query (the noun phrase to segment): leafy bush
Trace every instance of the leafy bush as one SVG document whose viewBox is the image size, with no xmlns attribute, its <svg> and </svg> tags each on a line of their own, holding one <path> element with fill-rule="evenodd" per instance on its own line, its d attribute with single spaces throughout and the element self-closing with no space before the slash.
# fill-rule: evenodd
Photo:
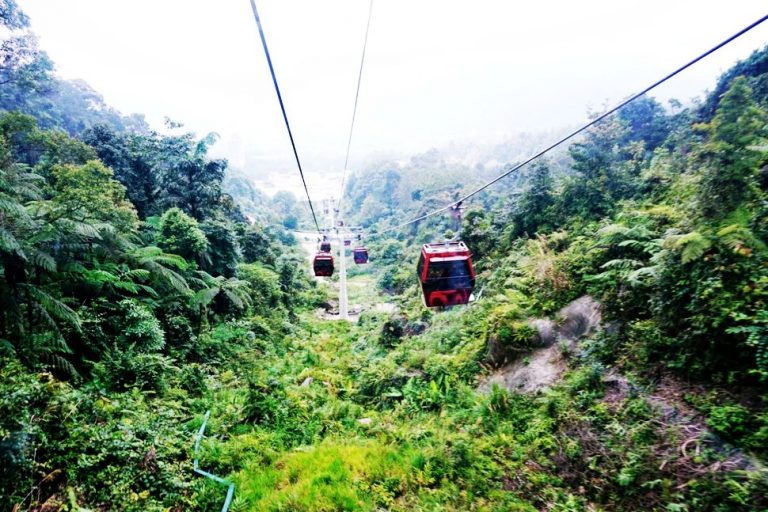
<svg viewBox="0 0 768 512">
<path fill-rule="evenodd" d="M 94 376 L 101 382 L 109 388 L 122 391 L 134 388 L 147 391 L 163 392 L 166 388 L 168 374 L 175 369 L 170 358 L 156 353 L 143 353 L 131 348 L 124 349 L 117 348 L 106 353 L 103 360 L 94 366 Z"/>
</svg>

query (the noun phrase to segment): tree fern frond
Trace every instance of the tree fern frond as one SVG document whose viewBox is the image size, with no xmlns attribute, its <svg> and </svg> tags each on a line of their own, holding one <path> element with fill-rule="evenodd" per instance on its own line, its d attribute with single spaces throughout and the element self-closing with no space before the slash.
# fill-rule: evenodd
<svg viewBox="0 0 768 512">
<path fill-rule="evenodd" d="M 196 273 L 204 283 L 208 286 L 216 286 L 220 283 L 217 279 L 208 273 L 202 270 L 198 270 Z"/>
<path fill-rule="evenodd" d="M 38 187 L 31 183 L 18 183 L 9 187 L 9 192 L 13 193 L 13 194 L 26 200 L 39 200 L 42 196 Z"/>
<path fill-rule="evenodd" d="M 188 267 L 188 262 L 180 256 L 173 254 L 163 252 L 160 248 L 151 246 L 139 248 L 131 255 L 142 263 L 149 261 L 153 261 L 160 264 L 173 267 L 180 270 L 186 270 Z"/>
<path fill-rule="evenodd" d="M 227 289 L 223 289 L 222 291 L 229 300 L 239 309 L 244 309 L 245 304 L 241 297 L 236 293 L 232 291 Z"/>
<path fill-rule="evenodd" d="M 87 269 L 79 262 L 68 262 L 61 267 L 61 271 L 69 273 L 81 274 L 87 272 Z"/>
<path fill-rule="evenodd" d="M 606 238 L 611 239 L 621 235 L 625 235 L 629 231 L 628 227 L 622 224 L 610 224 L 603 227 L 598 230 L 597 233 L 601 238 Z"/>
<path fill-rule="evenodd" d="M 2 227 L 0 227 L 0 251 L 8 253 L 13 253 L 18 254 L 23 257 L 23 253 L 20 245 L 14 235 Z"/>
<path fill-rule="evenodd" d="M 55 272 L 57 267 L 55 259 L 50 255 L 39 250 L 33 250 L 29 258 L 32 263 L 37 266 L 41 268 L 50 272 Z"/>
<path fill-rule="evenodd" d="M 670 247 L 681 252 L 681 258 L 683 263 L 688 263 L 701 257 L 711 246 L 711 242 L 700 233 L 695 231 L 686 234 L 669 236 L 666 240 Z"/>
<path fill-rule="evenodd" d="M 638 241 L 639 240 L 627 239 L 629 240 L 624 240 L 618 243 L 618 247 L 628 247 L 638 249 L 643 249 L 646 243 L 642 242 Z"/>
<path fill-rule="evenodd" d="M 642 265 L 642 262 L 634 259 L 613 259 L 603 264 L 600 268 L 607 269 L 617 268 L 622 269 L 636 268 Z"/>
<path fill-rule="evenodd" d="M 12 216 L 28 220 L 32 219 L 24 205 L 10 198 L 5 198 L 0 196 L 0 212 L 5 216 Z"/>
<path fill-rule="evenodd" d="M 626 279 L 629 284 L 633 286 L 639 286 L 647 284 L 647 281 L 656 279 L 658 276 L 658 272 L 659 272 L 657 267 L 652 266 L 650 267 L 645 267 L 639 268 L 631 272 L 627 275 Z"/>
<path fill-rule="evenodd" d="M 218 295 L 222 288 L 216 287 L 211 288 L 205 288 L 195 293 L 191 299 L 191 303 L 196 305 L 207 306 Z"/>
<path fill-rule="evenodd" d="M 731 249 L 734 251 L 751 253 L 750 248 L 765 249 L 765 244 L 756 237 L 752 230 L 745 226 L 738 224 L 732 224 L 722 228 L 717 232 L 717 236 Z"/>
<path fill-rule="evenodd" d="M 50 353 L 46 354 L 43 354 L 43 360 L 46 362 L 47 366 L 54 368 L 65 373 L 71 377 L 79 378 L 80 374 L 72 364 L 72 363 L 62 356 L 54 353 Z"/>
<path fill-rule="evenodd" d="M 88 284 L 94 286 L 99 286 L 104 284 L 113 283 L 118 280 L 117 276 L 105 270 L 99 269 L 94 269 L 92 270 L 86 270 L 81 274 L 84 281 Z"/>
<path fill-rule="evenodd" d="M 8 340 L 0 337 L 0 355 L 9 355 L 14 354 L 16 349 L 13 344 Z"/>
<path fill-rule="evenodd" d="M 246 307 L 251 305 L 251 300 L 248 294 L 242 290 L 230 290 L 225 288 L 223 290 L 227 297 L 234 305 L 240 309 L 245 309 Z"/>
<path fill-rule="evenodd" d="M 149 271 L 145 269 L 132 269 L 127 271 L 123 275 L 127 278 L 134 279 L 144 281 L 150 278 L 151 275 Z"/>
<path fill-rule="evenodd" d="M 84 222 L 77 222 L 73 221 L 71 224 L 72 233 L 76 235 L 98 240 L 102 238 L 101 234 L 98 228 L 91 224 Z"/>
<path fill-rule="evenodd" d="M 184 278 L 176 272 L 161 265 L 155 265 L 150 271 L 154 270 L 155 274 L 157 275 L 167 282 L 173 288 L 180 293 L 187 294 L 190 292 L 189 286 Z"/>
<path fill-rule="evenodd" d="M 70 324 L 79 330 L 81 326 L 79 317 L 76 312 L 59 300 L 53 297 L 34 285 L 30 285 L 26 283 L 20 283 L 19 286 L 23 288 L 42 308 L 52 316 Z"/>
<path fill-rule="evenodd" d="M 196 288 L 207 288 L 208 284 L 204 281 L 201 279 L 197 278 L 193 276 L 191 276 L 187 278 L 188 283 Z"/>
<path fill-rule="evenodd" d="M 137 288 L 142 291 L 146 294 L 154 298 L 158 298 L 159 294 L 151 287 L 146 285 L 140 284 L 136 284 Z"/>
<path fill-rule="evenodd" d="M 139 288 L 137 284 L 131 281 L 118 280 L 109 284 L 117 289 L 123 290 L 134 294 L 138 294 Z"/>
</svg>

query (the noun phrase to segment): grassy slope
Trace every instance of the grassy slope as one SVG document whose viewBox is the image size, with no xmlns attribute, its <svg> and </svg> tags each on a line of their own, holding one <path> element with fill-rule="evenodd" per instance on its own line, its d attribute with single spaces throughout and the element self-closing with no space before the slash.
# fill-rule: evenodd
<svg viewBox="0 0 768 512">
<path fill-rule="evenodd" d="M 749 466 L 705 431 L 690 433 L 697 423 L 680 411 L 681 403 L 661 402 L 642 386 L 607 373 L 588 353 L 598 351 L 601 339 L 588 342 L 584 353 L 570 362 L 571 369 L 555 388 L 539 396 L 522 396 L 495 389 L 487 396 L 474 392 L 485 342 L 484 320 L 488 314 L 479 304 L 467 310 L 453 310 L 434 318 L 428 331 L 385 348 L 380 335 L 383 320 L 367 315 L 359 325 L 317 320 L 310 312 L 302 317 L 301 328 L 267 353 L 254 357 L 252 374 L 248 377 L 250 388 L 223 389 L 216 401 L 214 435 L 206 444 L 205 465 L 232 475 L 238 486 L 233 510 L 573 510 L 632 510 L 640 507 L 659 510 L 700 510 L 720 506 L 719 510 L 753 510 L 765 485 L 764 473 L 756 469 L 738 474 L 727 471 Z"/>
</svg>

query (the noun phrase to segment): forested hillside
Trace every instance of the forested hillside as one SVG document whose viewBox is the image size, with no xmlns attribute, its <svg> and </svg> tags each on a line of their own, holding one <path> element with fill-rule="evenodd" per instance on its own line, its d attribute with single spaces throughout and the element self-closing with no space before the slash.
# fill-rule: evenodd
<svg viewBox="0 0 768 512">
<path fill-rule="evenodd" d="M 448 214 L 392 230 L 405 220 L 452 202 L 529 153 L 524 139 L 518 148 L 492 148 L 481 157 L 428 151 L 405 162 L 382 162 L 350 177 L 347 189 L 350 221 L 365 226 L 372 264 L 349 271 L 350 300 L 363 310 L 357 322 L 330 320 L 336 282 L 311 278 L 307 260 L 291 232 L 309 220 L 299 201 L 288 192 L 270 198 L 208 151 L 216 136 L 153 131 L 137 116 L 127 117 L 108 107 L 86 86 L 55 79 L 52 62 L 36 47 L 27 19 L 12 0 L 0 0 L 0 17 L 10 35 L 1 48 L 0 112 L 0 511 L 195 511 L 228 509 L 232 511 L 451 511 L 768 510 L 768 107 L 768 49 L 759 50 L 724 74 L 701 105 L 665 107 L 644 97 L 598 125 L 565 150 L 524 169 L 466 204 L 460 227 Z M 465 307 L 426 309 L 414 270 L 421 243 L 452 238 L 458 230 L 472 251 L 478 274 L 474 301 Z M 224 506 L 227 486 L 192 470 L 217 474 L 234 484 L 234 500 Z"/>
</svg>

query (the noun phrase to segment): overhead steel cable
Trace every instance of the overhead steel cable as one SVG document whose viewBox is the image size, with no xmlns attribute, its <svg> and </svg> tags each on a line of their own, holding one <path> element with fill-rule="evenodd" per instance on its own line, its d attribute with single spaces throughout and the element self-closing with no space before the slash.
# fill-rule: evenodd
<svg viewBox="0 0 768 512">
<path fill-rule="evenodd" d="M 767 14 L 687 63 L 617 105 L 595 118 L 591 121 L 560 139 L 524 161 L 507 169 L 504 173 L 455 201 L 441 208 L 420 216 L 398 225 L 383 230 L 379 234 L 398 229 L 446 211 L 460 205 L 465 201 L 491 186 L 552 150 L 598 123 L 630 103 L 634 101 L 728 44 L 768 20 Z"/>
<path fill-rule="evenodd" d="M 256 7 L 255 0 L 250 0 L 250 2 L 257 26 L 269 68 L 274 86 L 287 130 L 295 159 L 298 169 L 308 201 L 309 207 L 318 233 L 322 232 L 319 225 L 310 196 L 295 142 L 289 122 L 284 104 L 268 48 L 260 18 Z"/>
<path fill-rule="evenodd" d="M 362 77 L 366 53 L 368 38 L 372 15 L 373 1 L 375 0 L 370 0 L 368 16 L 359 70 L 353 110 L 348 139 L 343 171 L 338 207 L 339 213 L 343 218 L 342 206 L 344 195 L 344 190 L 347 172 L 351 146 L 353 135 Z"/>
</svg>

